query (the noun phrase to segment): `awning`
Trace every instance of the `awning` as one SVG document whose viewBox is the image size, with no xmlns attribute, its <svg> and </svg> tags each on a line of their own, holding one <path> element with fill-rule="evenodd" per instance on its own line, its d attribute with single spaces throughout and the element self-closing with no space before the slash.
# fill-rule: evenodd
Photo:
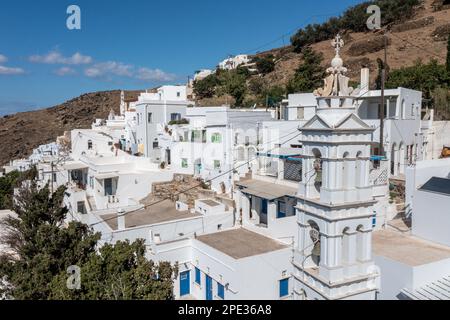
<svg viewBox="0 0 450 320">
<path fill-rule="evenodd" d="M 297 149 L 283 148 L 279 148 L 278 150 L 274 150 L 268 153 L 263 153 L 259 152 L 258 151 L 257 156 L 268 157 L 274 158 L 285 159 L 292 157 L 297 157 L 301 156 L 301 151 Z"/>
<path fill-rule="evenodd" d="M 240 182 L 236 182 L 236 185 L 242 187 L 241 191 L 244 193 L 259 197 L 265 199 L 270 200 L 274 200 L 286 196 L 292 197 L 296 195 L 298 189 L 290 187 L 264 181 L 256 180 L 248 180 Z"/>
<path fill-rule="evenodd" d="M 89 167 L 85 164 L 85 163 L 77 161 L 75 162 L 69 162 L 64 164 L 63 167 L 66 170 L 76 170 L 85 169 Z"/>
<path fill-rule="evenodd" d="M 386 160 L 386 157 L 385 156 L 373 155 L 370 157 L 371 162 L 372 161 L 379 161 Z"/>
<path fill-rule="evenodd" d="M 106 173 L 98 174 L 94 176 L 96 179 L 101 180 L 113 178 L 119 177 L 119 174 L 116 172 L 109 172 L 111 173 Z"/>
</svg>

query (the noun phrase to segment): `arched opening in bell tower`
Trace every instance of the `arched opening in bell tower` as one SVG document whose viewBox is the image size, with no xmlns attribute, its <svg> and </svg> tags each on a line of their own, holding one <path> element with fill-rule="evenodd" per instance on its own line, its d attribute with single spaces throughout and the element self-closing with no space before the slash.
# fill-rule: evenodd
<svg viewBox="0 0 450 320">
<path fill-rule="evenodd" d="M 314 185 L 316 189 L 316 191 L 320 193 L 320 189 L 322 185 L 322 155 L 319 149 L 315 148 L 312 151 L 314 157 L 313 164 L 313 168 L 315 171 L 315 178 Z"/>
<path fill-rule="evenodd" d="M 313 262 L 316 266 L 319 266 L 321 255 L 320 234 L 320 229 L 318 225 L 313 221 L 309 221 L 309 224 L 311 228 L 309 234 L 309 235 L 311 239 L 313 248 L 312 249 L 311 254 L 311 258 Z"/>
</svg>

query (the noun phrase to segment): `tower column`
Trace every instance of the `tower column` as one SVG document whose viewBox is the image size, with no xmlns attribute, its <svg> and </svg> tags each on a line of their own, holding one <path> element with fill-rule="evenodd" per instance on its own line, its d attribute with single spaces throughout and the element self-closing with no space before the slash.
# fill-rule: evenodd
<svg viewBox="0 0 450 320">
<path fill-rule="evenodd" d="M 361 255 L 359 259 L 364 262 L 369 261 L 372 259 L 372 249 L 371 232 L 370 232 L 364 231 L 366 232 L 361 232 L 362 243 L 361 244 Z"/>
</svg>

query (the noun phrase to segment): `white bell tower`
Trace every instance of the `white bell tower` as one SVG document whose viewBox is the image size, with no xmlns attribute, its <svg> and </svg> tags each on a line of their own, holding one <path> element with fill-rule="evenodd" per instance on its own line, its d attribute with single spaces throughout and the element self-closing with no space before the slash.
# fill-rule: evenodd
<svg viewBox="0 0 450 320">
<path fill-rule="evenodd" d="M 372 135 L 374 130 L 356 115 L 355 101 L 358 91 L 348 87 L 349 78 L 345 76 L 347 69 L 343 67 L 343 62 L 339 55 L 341 47 L 345 44 L 338 35 L 332 44 L 336 51 L 336 55 L 327 71 L 329 75 L 324 81 L 324 87 L 315 91 L 317 99 L 317 114 L 301 128 L 303 149 L 303 176 L 299 186 L 297 208 L 299 238 L 294 260 L 295 297 L 299 299 L 375 299 L 377 273 L 371 257 L 371 240 L 373 209 L 374 204 L 372 187 L 369 182 L 369 170 Z"/>
<path fill-rule="evenodd" d="M 123 90 L 121 91 L 120 100 L 120 115 L 122 116 L 124 115 L 126 110 L 125 95 Z"/>
</svg>

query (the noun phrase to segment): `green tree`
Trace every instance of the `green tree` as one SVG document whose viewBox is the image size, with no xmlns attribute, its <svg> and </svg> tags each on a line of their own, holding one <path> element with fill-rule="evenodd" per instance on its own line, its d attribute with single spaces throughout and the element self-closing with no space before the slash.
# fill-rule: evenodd
<svg viewBox="0 0 450 320">
<path fill-rule="evenodd" d="M 433 90 L 439 87 L 447 87 L 449 83 L 449 75 L 446 71 L 445 65 L 441 65 L 434 59 L 426 64 L 419 60 L 412 66 L 394 70 L 389 73 L 386 85 L 386 89 L 401 87 L 418 90 L 423 92 L 425 98 L 429 99 L 432 98 L 432 94 Z"/>
<path fill-rule="evenodd" d="M 272 54 L 268 54 L 270 55 L 258 56 L 254 58 L 253 57 L 253 61 L 256 65 L 256 67 L 259 73 L 264 75 L 274 71 L 275 70 L 275 66 L 274 57 Z"/>
<path fill-rule="evenodd" d="M 1 222 L 8 232 L 1 239 L 1 243 L 12 250 L 0 253 L 0 280 L 5 278 L 8 285 L 0 285 L 0 294 L 15 299 L 80 299 L 171 298 L 169 292 L 172 287 L 172 273 L 177 270 L 165 262 L 156 267 L 152 262 L 144 260 L 145 247 L 141 240 L 133 244 L 121 243 L 114 245 L 106 245 L 96 251 L 100 235 L 86 225 L 79 222 L 64 223 L 69 210 L 63 206 L 65 187 L 60 187 L 52 194 L 47 186 L 39 189 L 34 181 L 30 181 L 28 187 L 23 187 L 15 198 L 13 209 L 17 213 L 17 217 L 9 217 Z M 66 285 L 68 266 L 78 265 L 84 272 L 82 276 L 83 283 L 80 292 L 68 292 Z"/>
<path fill-rule="evenodd" d="M 366 12 L 368 5 L 375 4 L 379 6 L 383 15 L 382 24 L 384 26 L 396 23 L 400 23 L 410 18 L 414 15 L 414 8 L 422 2 L 422 0 L 379 0 L 375 1 L 369 1 L 350 7 L 340 17 L 333 17 L 321 24 L 309 24 L 303 29 L 298 30 L 291 38 L 291 42 L 296 52 L 300 52 L 305 47 L 312 44 L 332 38 L 339 32 L 346 31 L 360 32 L 367 31 L 366 21 L 369 16 Z"/>
<path fill-rule="evenodd" d="M 19 187 L 22 181 L 27 180 L 33 180 L 37 177 L 38 171 L 37 173 L 37 168 L 34 166 L 28 170 L 24 172 L 20 172 L 16 170 L 11 172 L 0 178 L 0 210 L 5 209 L 12 209 L 12 197 L 14 188 Z"/>
<path fill-rule="evenodd" d="M 118 241 L 115 245 L 107 244 L 100 248 L 99 253 L 91 256 L 89 260 L 81 267 L 81 290 L 68 290 L 66 284 L 67 275 L 63 272 L 52 281 L 52 291 L 51 298 L 61 300 L 130 300 L 166 300 L 173 299 L 173 275 L 178 273 L 177 267 L 172 267 L 168 262 L 163 262 L 158 265 L 146 259 L 145 255 L 146 249 L 144 240 L 138 240 L 133 243 L 126 241 Z"/>
<path fill-rule="evenodd" d="M 247 92 L 247 85 L 246 80 L 248 75 L 245 71 L 240 68 L 233 70 L 223 70 L 218 74 L 220 86 L 219 92 L 223 95 L 223 94 L 227 94 L 231 96 L 235 99 L 235 106 L 242 106 Z"/>
<path fill-rule="evenodd" d="M 287 93 L 306 92 L 310 92 L 318 88 L 322 85 L 325 73 L 321 65 L 323 58 L 322 54 L 316 52 L 309 47 L 305 47 L 302 52 L 302 58 L 303 60 L 295 72 L 293 78 L 289 80 L 286 87 Z"/>
<path fill-rule="evenodd" d="M 96 243 L 99 238 L 99 234 L 94 234 L 87 226 L 77 222 L 71 222 L 67 227 L 63 227 L 67 210 L 62 204 L 65 188 L 58 188 L 56 192 L 51 194 L 47 186 L 39 190 L 34 182 L 30 182 L 29 188 L 23 187 L 15 198 L 13 209 L 17 213 L 17 217 L 8 217 L 2 223 L 8 231 L 2 238 L 2 243 L 11 249 L 12 254 L 1 254 L 0 278 L 6 277 L 10 286 L 3 293 L 15 299 L 47 299 L 51 292 L 49 285 L 54 277 L 71 265 L 84 263 L 89 255 L 94 252 Z"/>
<path fill-rule="evenodd" d="M 193 87 L 193 91 L 194 93 L 198 99 L 210 98 L 214 96 L 216 92 L 216 86 L 219 84 L 218 79 L 216 74 L 212 74 L 210 75 L 209 75 L 203 79 L 194 81 Z"/>
</svg>

